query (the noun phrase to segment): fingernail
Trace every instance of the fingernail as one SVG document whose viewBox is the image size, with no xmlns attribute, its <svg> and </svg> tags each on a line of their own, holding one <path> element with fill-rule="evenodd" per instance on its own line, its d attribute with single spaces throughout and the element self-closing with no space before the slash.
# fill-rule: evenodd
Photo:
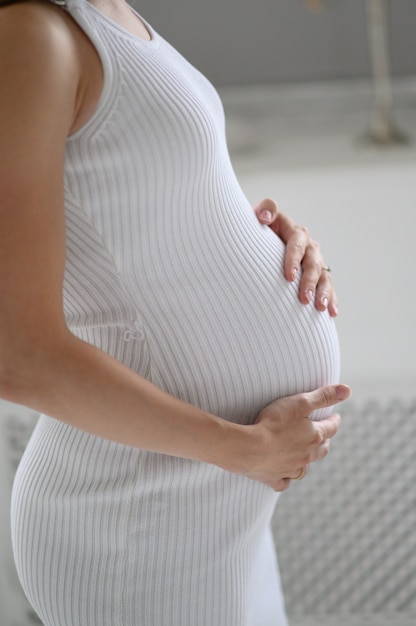
<svg viewBox="0 0 416 626">
<path fill-rule="evenodd" d="M 338 312 L 338 307 L 335 303 L 333 306 L 333 311 L 335 315 L 338 315 L 339 311 Z"/>
<path fill-rule="evenodd" d="M 292 278 L 293 281 L 296 277 L 298 272 L 298 268 L 297 267 L 293 267 L 292 270 L 291 274 Z"/>
<path fill-rule="evenodd" d="M 306 295 L 308 302 L 311 302 L 314 296 L 314 293 L 312 289 L 308 289 L 306 293 Z"/>
<path fill-rule="evenodd" d="M 337 386 L 335 390 L 337 399 L 340 401 L 342 401 L 346 399 L 350 396 L 351 392 L 351 390 L 348 386 L 340 385 L 338 386 Z"/>
<path fill-rule="evenodd" d="M 273 217 L 271 212 L 268 210 L 262 210 L 259 215 L 261 219 L 265 222 L 269 223 L 271 222 Z"/>
<path fill-rule="evenodd" d="M 325 309 L 326 309 L 328 305 L 328 301 L 329 302 L 327 297 L 323 297 L 321 300 L 321 302 Z"/>
</svg>

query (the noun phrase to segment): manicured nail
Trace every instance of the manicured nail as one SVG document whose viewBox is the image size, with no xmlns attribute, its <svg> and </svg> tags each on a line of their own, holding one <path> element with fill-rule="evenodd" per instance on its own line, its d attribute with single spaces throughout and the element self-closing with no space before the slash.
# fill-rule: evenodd
<svg viewBox="0 0 416 626">
<path fill-rule="evenodd" d="M 314 293 L 312 289 L 308 289 L 306 293 L 306 295 L 308 302 L 311 302 L 314 296 Z"/>
<path fill-rule="evenodd" d="M 327 297 L 323 297 L 321 300 L 321 302 L 325 309 L 326 309 L 328 305 L 328 301 L 329 302 Z"/>
<path fill-rule="evenodd" d="M 263 221 L 269 223 L 271 222 L 273 217 L 271 212 L 268 210 L 262 210 L 259 215 L 262 220 Z"/>
<path fill-rule="evenodd" d="M 293 267 L 292 270 L 291 274 L 292 280 L 295 280 L 296 277 L 298 272 L 298 268 L 297 267 Z"/>
<path fill-rule="evenodd" d="M 342 401 L 346 399 L 350 396 L 351 392 L 351 390 L 348 386 L 340 385 L 338 386 L 337 386 L 335 390 L 337 399 L 340 401 Z"/>
</svg>

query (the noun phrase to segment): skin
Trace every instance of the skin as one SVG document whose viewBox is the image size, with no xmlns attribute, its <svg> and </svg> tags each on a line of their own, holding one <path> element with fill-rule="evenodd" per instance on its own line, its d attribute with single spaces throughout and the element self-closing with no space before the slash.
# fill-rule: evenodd
<svg viewBox="0 0 416 626">
<path fill-rule="evenodd" d="M 62 305 L 62 290 L 65 261 L 65 232 L 63 183 L 65 142 L 68 136 L 81 127 L 93 112 L 101 92 L 103 79 L 100 61 L 92 44 L 68 14 L 55 6 L 35 0 L 5 7 L 0 12 L 0 164 L 0 282 L 2 289 L 0 308 L 0 397 L 30 407 L 93 434 L 127 445 L 214 464 L 228 471 L 245 475 L 282 492 L 308 463 L 322 459 L 328 452 L 330 440 L 339 429 L 340 417 L 336 414 L 320 422 L 313 422 L 306 418 L 315 409 L 335 404 L 349 396 L 350 389 L 343 385 L 331 386 L 275 401 L 262 411 L 253 425 L 243 426 L 228 422 L 168 395 L 102 351 L 72 335 L 65 323 Z M 317 306 L 322 295 L 326 294 L 334 315 L 335 293 L 326 272 L 322 273 L 323 258 L 306 231 L 278 212 L 274 201 L 266 200 L 256 208 L 259 218 L 284 239 L 288 247 L 285 270 L 288 280 L 293 279 L 293 268 L 304 267 L 300 297 L 305 303 L 305 293 L 310 288 L 317 293 Z M 146 28 L 121 1 L 104 3 L 94 0 L 99 9 L 139 36 L 150 38 Z"/>
<path fill-rule="evenodd" d="M 307 304 L 314 300 L 316 308 L 321 311 L 327 310 L 332 317 L 338 316 L 338 303 L 331 276 L 329 271 L 323 270 L 326 266 L 321 252 L 319 243 L 311 238 L 308 229 L 295 223 L 287 216 L 280 212 L 275 201 L 267 198 L 254 208 L 260 222 L 270 227 L 286 244 L 285 265 L 284 269 L 287 280 L 294 281 L 301 267 L 302 273 L 299 294 L 300 302 Z"/>
</svg>

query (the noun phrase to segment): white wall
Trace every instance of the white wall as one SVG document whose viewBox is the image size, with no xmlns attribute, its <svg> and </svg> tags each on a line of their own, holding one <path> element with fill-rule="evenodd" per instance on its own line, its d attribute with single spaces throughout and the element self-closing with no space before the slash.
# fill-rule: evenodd
<svg viewBox="0 0 416 626">
<path fill-rule="evenodd" d="M 279 202 L 301 223 L 309 224 L 314 236 L 322 243 L 326 258 L 331 265 L 340 300 L 340 311 L 338 326 L 342 350 L 343 378 L 348 382 L 385 381 L 390 385 L 413 378 L 416 384 L 416 322 L 414 285 L 416 281 L 414 259 L 416 224 L 416 166 L 411 163 L 387 166 L 347 167 L 341 169 L 312 170 L 259 175 L 254 180 L 247 177 L 245 187 L 253 202 L 267 190 L 268 194 L 279 198 Z"/>
</svg>

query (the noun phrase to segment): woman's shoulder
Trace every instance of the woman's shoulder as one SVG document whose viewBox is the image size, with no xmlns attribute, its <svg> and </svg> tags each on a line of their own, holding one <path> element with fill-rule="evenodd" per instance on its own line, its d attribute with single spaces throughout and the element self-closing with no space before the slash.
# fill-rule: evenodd
<svg viewBox="0 0 416 626">
<path fill-rule="evenodd" d="M 68 115 L 73 118 L 71 124 L 77 116 L 82 103 L 80 97 L 88 83 L 90 66 L 86 39 L 84 34 L 73 19 L 64 9 L 46 0 L 23 0 L 0 8 L 0 82 L 8 88 L 4 93 L 6 98 L 26 99 L 28 108 L 37 104 L 41 106 L 47 105 L 54 106 L 65 104 L 65 109 Z"/>
<path fill-rule="evenodd" d="M 67 15 L 64 10 L 48 0 L 19 0 L 0 7 L 0 29 L 3 42 L 7 40 L 12 43 L 15 50 L 21 48 L 29 48 L 36 53 L 32 46 L 36 44 L 37 49 L 41 51 L 45 45 L 53 46 L 58 44 L 57 38 L 66 36 L 69 40 L 72 36 L 73 30 Z M 60 46 L 65 42 L 61 41 Z"/>
<path fill-rule="evenodd" d="M 71 23 L 71 19 L 63 10 L 46 0 L 25 0 L 20 2 L 9 4 L 0 8 L 0 50 L 2 62 L 0 68 L 4 79 L 4 72 L 9 74 L 13 71 L 19 76 L 24 75 L 29 82 L 37 74 L 36 67 L 46 73 L 64 72 L 68 69 L 75 69 L 77 61 L 77 48 L 75 30 Z"/>
</svg>

